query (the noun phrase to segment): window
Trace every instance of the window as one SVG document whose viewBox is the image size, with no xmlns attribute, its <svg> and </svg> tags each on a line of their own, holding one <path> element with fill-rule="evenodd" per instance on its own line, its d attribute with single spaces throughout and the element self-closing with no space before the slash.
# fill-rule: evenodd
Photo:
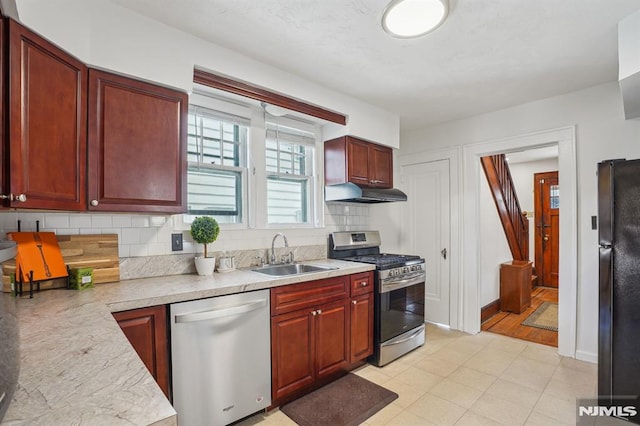
<svg viewBox="0 0 640 426">
<path fill-rule="evenodd" d="M 321 147 L 320 126 L 314 122 L 290 116 L 271 116 L 260 106 L 242 99 L 227 98 L 196 84 L 190 97 L 187 150 L 188 164 L 188 214 L 182 219 L 188 225 L 194 216 L 207 215 L 215 217 L 221 225 L 233 228 L 317 227 L 323 226 L 323 209 L 317 171 L 323 169 L 316 154 Z"/>
<path fill-rule="evenodd" d="M 306 129 L 303 123 L 297 126 L 289 121 L 286 125 L 267 121 L 266 128 L 265 154 L 267 181 L 267 224 L 307 224 L 311 222 L 311 215 L 313 199 L 314 151 L 316 140 L 314 133 Z"/>
<path fill-rule="evenodd" d="M 246 171 L 246 151 L 249 120 L 229 115 L 204 107 L 192 104 L 189 110 L 188 127 L 188 213 L 192 215 L 212 215 L 221 223 L 243 223 L 243 200 Z"/>
</svg>

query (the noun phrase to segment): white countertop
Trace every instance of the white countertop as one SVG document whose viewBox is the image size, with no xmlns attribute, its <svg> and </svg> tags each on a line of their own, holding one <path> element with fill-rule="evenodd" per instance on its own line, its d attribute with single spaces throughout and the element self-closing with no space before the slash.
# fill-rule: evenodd
<svg viewBox="0 0 640 426">
<path fill-rule="evenodd" d="M 307 264 L 334 267 L 338 269 L 285 277 L 274 277 L 247 270 L 239 270 L 227 273 L 216 273 L 212 276 L 180 275 L 124 281 L 110 284 L 98 284 L 95 288 L 81 291 L 53 290 L 36 293 L 33 299 L 16 299 L 20 334 L 21 368 L 18 388 L 1 425 L 27 424 L 32 425 L 176 425 L 175 411 L 125 337 L 111 313 L 126 310 L 261 289 L 373 270 L 373 265 L 327 259 L 303 262 Z"/>
</svg>

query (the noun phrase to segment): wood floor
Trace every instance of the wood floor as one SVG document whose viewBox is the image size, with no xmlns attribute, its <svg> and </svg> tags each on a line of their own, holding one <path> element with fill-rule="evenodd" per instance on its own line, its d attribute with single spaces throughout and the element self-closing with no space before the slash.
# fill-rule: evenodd
<svg viewBox="0 0 640 426">
<path fill-rule="evenodd" d="M 487 331 L 545 345 L 556 347 L 558 346 L 558 332 L 522 325 L 520 324 L 545 301 L 558 303 L 558 289 L 545 287 L 535 287 L 531 295 L 531 306 L 522 313 L 518 314 L 503 312 L 498 313 L 482 323 L 481 330 Z"/>
</svg>

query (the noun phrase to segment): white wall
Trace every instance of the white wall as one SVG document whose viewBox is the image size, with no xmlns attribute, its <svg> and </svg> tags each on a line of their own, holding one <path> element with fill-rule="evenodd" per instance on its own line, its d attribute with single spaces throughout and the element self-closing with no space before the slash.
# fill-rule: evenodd
<svg viewBox="0 0 640 426">
<path fill-rule="evenodd" d="M 17 0 L 18 12 L 23 23 L 87 63 L 94 66 L 101 67 L 179 88 L 191 93 L 193 85 L 193 71 L 195 66 L 251 83 L 347 115 L 347 126 L 329 126 L 326 133 L 329 138 L 345 134 L 349 134 L 396 148 L 399 146 L 399 117 L 395 114 L 332 90 L 183 32 L 141 15 L 106 0 Z"/>
<path fill-rule="evenodd" d="M 619 69 L 619 79 L 621 80 L 633 74 L 640 72 L 640 10 L 626 17 L 619 22 L 618 27 Z"/>
<path fill-rule="evenodd" d="M 402 147 L 399 154 L 405 155 L 450 147 L 454 147 L 531 133 L 547 129 L 576 125 L 578 201 L 578 263 L 577 340 L 576 345 L 578 357 L 595 359 L 597 353 L 598 295 L 597 231 L 591 229 L 590 217 L 597 214 L 597 193 L 596 166 L 599 161 L 611 158 L 640 158 L 640 122 L 633 120 L 624 121 L 622 103 L 617 83 L 612 82 L 591 88 L 490 113 L 408 132 L 401 134 Z M 460 239 L 464 245 L 464 233 Z M 402 217 L 398 217 L 397 222 L 403 221 Z"/>
<path fill-rule="evenodd" d="M 488 182 L 483 175 L 480 187 L 480 215 L 479 219 L 480 225 L 480 306 L 485 306 L 499 298 L 500 294 L 499 282 L 500 272 L 500 264 L 509 261 L 512 257 L 497 210 L 490 191 Z"/>
</svg>

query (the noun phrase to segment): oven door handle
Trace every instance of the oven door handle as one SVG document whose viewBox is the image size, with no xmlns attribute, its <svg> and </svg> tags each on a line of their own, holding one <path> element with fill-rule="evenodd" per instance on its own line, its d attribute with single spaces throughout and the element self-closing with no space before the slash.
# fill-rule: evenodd
<svg viewBox="0 0 640 426">
<path fill-rule="evenodd" d="M 396 289 L 408 286 L 413 284 L 417 284 L 425 281 L 426 275 L 423 271 L 410 276 L 407 278 L 395 281 L 392 281 L 388 283 L 383 282 L 380 291 L 383 293 L 395 290 Z"/>
<path fill-rule="evenodd" d="M 396 341 L 392 341 L 384 343 L 380 346 L 391 346 L 401 344 L 413 339 L 419 335 L 424 332 L 424 327 L 420 327 L 419 330 L 418 330 L 409 336 L 405 338 Z"/>
</svg>

